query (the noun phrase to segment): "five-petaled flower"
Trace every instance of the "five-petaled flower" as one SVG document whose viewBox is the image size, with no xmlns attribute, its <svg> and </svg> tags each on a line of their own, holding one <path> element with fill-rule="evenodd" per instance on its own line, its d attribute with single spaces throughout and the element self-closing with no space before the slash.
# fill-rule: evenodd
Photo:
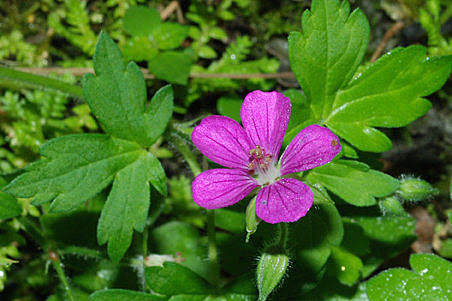
<svg viewBox="0 0 452 301">
<path fill-rule="evenodd" d="M 285 177 L 290 174 L 314 168 L 330 162 L 341 150 L 338 138 L 329 129 L 316 125 L 306 126 L 290 143 L 278 162 L 278 157 L 290 117 L 291 109 L 290 99 L 277 92 L 253 91 L 246 96 L 241 109 L 241 118 L 243 126 L 231 118 L 215 115 L 204 118 L 200 124 L 193 129 L 192 140 L 201 153 L 214 162 L 230 169 L 213 169 L 202 172 L 193 182 L 192 190 L 195 203 L 204 208 L 213 209 L 233 205 L 245 197 L 257 187 L 261 187 L 257 195 L 256 204 L 256 216 L 269 223 L 290 222 L 296 221 L 305 215 L 313 204 L 313 193 L 307 185 L 296 179 Z"/>
</svg>

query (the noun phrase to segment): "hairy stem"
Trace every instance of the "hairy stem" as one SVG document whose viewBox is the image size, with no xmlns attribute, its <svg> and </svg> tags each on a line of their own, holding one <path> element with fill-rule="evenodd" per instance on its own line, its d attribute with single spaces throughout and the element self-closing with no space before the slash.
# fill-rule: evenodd
<svg viewBox="0 0 452 301">
<path fill-rule="evenodd" d="M 53 266 L 57 273 L 58 277 L 60 280 L 63 287 L 65 293 L 66 293 L 68 300 L 73 301 L 75 301 L 74 300 L 70 286 L 67 278 L 64 272 L 62 263 L 61 262 L 58 254 L 52 251 L 49 251 L 48 253 Z"/>
<path fill-rule="evenodd" d="M 183 137 L 182 138 L 180 133 L 179 133 L 170 125 L 168 136 L 170 142 L 171 141 L 175 147 L 184 158 L 188 164 L 191 170 L 194 175 L 195 176 L 199 175 L 202 171 L 200 166 L 195 155 L 189 147 L 187 142 Z"/>
</svg>

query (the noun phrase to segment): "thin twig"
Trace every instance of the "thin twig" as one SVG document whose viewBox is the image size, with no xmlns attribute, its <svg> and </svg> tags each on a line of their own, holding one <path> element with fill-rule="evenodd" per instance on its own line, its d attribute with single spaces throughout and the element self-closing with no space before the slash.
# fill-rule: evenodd
<svg viewBox="0 0 452 301">
<path fill-rule="evenodd" d="M 275 73 L 240 73 L 236 74 L 230 73 L 191 73 L 190 78 L 216 78 L 239 79 L 245 79 L 258 78 L 269 79 L 292 78 L 296 78 L 292 72 L 277 72 Z M 70 73 L 76 76 L 81 76 L 87 73 L 94 73 L 93 69 L 89 68 L 73 68 L 51 67 L 47 67 L 43 68 L 18 68 L 18 70 L 35 74 L 47 74 L 52 73 L 59 74 Z M 143 74 L 146 79 L 153 79 L 156 77 L 154 75 L 149 73 L 146 69 L 142 69 Z"/>
<path fill-rule="evenodd" d="M 375 62 L 381 54 L 386 46 L 390 39 L 400 31 L 405 25 L 402 21 L 398 21 L 390 27 L 386 33 L 384 35 L 383 39 L 377 47 L 370 60 L 370 62 Z"/>
<path fill-rule="evenodd" d="M 184 20 L 181 8 L 178 1 L 174 0 L 176 1 L 173 1 L 160 12 L 161 18 L 162 20 L 166 20 L 175 10 L 178 22 L 182 24 L 184 23 Z"/>
</svg>

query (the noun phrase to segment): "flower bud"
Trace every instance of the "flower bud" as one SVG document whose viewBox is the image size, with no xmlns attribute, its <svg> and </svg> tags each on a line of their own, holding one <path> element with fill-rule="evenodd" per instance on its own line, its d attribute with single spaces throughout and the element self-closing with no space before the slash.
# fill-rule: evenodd
<svg viewBox="0 0 452 301">
<path fill-rule="evenodd" d="M 399 196 L 404 200 L 408 201 L 417 202 L 427 199 L 439 193 L 439 190 L 433 187 L 427 182 L 423 180 L 417 178 L 411 177 L 405 177 L 400 180 L 400 184 L 399 188 L 396 193 Z"/>
<path fill-rule="evenodd" d="M 407 216 L 407 214 L 399 200 L 394 196 L 389 196 L 384 198 L 378 203 L 381 211 L 383 215 L 402 216 Z"/>
<path fill-rule="evenodd" d="M 256 197 L 254 197 L 250 202 L 247 207 L 246 210 L 246 220 L 245 218 L 246 224 L 246 232 L 247 230 L 246 242 L 248 242 L 251 235 L 255 233 L 257 229 L 257 227 L 260 221 L 258 217 L 256 215 L 255 207 Z"/>
<path fill-rule="evenodd" d="M 285 241 L 287 238 L 287 224 L 282 224 L 281 228 L 286 227 L 282 231 L 279 243 L 266 247 L 259 259 L 256 273 L 257 283 L 259 294 L 259 301 L 266 300 L 269 294 L 274 290 L 285 274 L 289 265 L 290 260 L 285 245 Z"/>
</svg>

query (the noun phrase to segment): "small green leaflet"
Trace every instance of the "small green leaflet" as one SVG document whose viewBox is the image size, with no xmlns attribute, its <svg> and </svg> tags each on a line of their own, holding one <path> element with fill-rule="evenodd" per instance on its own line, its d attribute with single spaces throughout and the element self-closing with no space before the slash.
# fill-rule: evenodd
<svg viewBox="0 0 452 301">
<path fill-rule="evenodd" d="M 157 10 L 143 6 L 133 6 L 128 9 L 124 18 L 124 30 L 132 36 L 128 41 L 124 49 L 126 55 L 132 57 L 136 60 L 148 60 L 148 68 L 156 77 L 167 81 L 171 83 L 186 85 L 189 77 L 192 60 L 192 54 L 181 51 L 165 51 L 178 48 L 184 41 L 188 35 L 189 27 L 177 23 L 167 22 L 161 22 L 160 15 Z"/>
<path fill-rule="evenodd" d="M 350 8 L 347 0 L 341 3 L 337 0 L 313 0 L 311 11 L 305 11 L 302 18 L 303 33 L 293 31 L 289 38 L 289 56 L 292 68 L 307 98 L 306 107 L 312 110 L 314 119 L 311 123 L 322 123 L 357 148 L 364 151 L 380 152 L 388 150 L 392 147 L 391 140 L 374 127 L 399 127 L 404 126 L 426 113 L 431 106 L 430 102 L 422 98 L 440 89 L 449 76 L 452 69 L 452 56 L 426 58 L 426 49 L 421 46 L 413 46 L 406 48 L 398 48 L 385 55 L 353 77 L 362 59 L 367 46 L 369 34 L 369 27 L 365 16 L 360 10 L 356 10 L 349 15 Z"/>
<path fill-rule="evenodd" d="M 84 76 L 83 85 L 85 96 L 93 114 L 98 120 L 105 131 L 115 137 L 134 141 L 145 147 L 150 146 L 163 132 L 172 115 L 173 103 L 172 90 L 170 86 L 164 87 L 155 94 L 150 105 L 146 108 L 146 88 L 143 76 L 139 67 L 132 62 L 125 66 L 120 50 L 106 33 L 102 32 L 99 38 L 94 56 L 94 68 L 97 75 L 88 74 Z M 154 120 L 157 115 L 160 120 Z"/>
<path fill-rule="evenodd" d="M 357 161 L 345 160 L 338 160 L 323 166 L 316 168 L 309 173 L 307 179 L 313 183 L 319 183 L 349 203 L 356 206 L 368 206 L 375 205 L 376 201 L 375 197 L 383 197 L 390 194 L 396 190 L 399 184 L 397 180 L 388 175 L 371 169 L 365 164 Z"/>
<path fill-rule="evenodd" d="M 156 27 L 160 26 L 161 22 L 161 18 L 159 12 L 155 9 L 144 6 L 131 6 L 126 12 L 123 21 L 123 27 L 125 31 L 129 34 L 133 36 L 146 36 L 150 34 Z"/>
<path fill-rule="evenodd" d="M 450 300 L 452 297 L 452 263 L 438 256 L 431 254 L 413 254 L 410 258 L 410 264 L 413 271 L 401 268 L 396 268 L 387 270 L 370 279 L 367 283 L 367 294 L 370 300 L 419 300 L 428 297 L 428 300 Z"/>
<path fill-rule="evenodd" d="M 191 56 L 184 52 L 180 51 L 166 51 L 156 55 L 148 61 L 148 67 L 149 71 L 153 73 L 157 77 L 165 80 L 169 82 L 184 85 L 188 84 L 188 79 L 192 60 Z"/>
</svg>

